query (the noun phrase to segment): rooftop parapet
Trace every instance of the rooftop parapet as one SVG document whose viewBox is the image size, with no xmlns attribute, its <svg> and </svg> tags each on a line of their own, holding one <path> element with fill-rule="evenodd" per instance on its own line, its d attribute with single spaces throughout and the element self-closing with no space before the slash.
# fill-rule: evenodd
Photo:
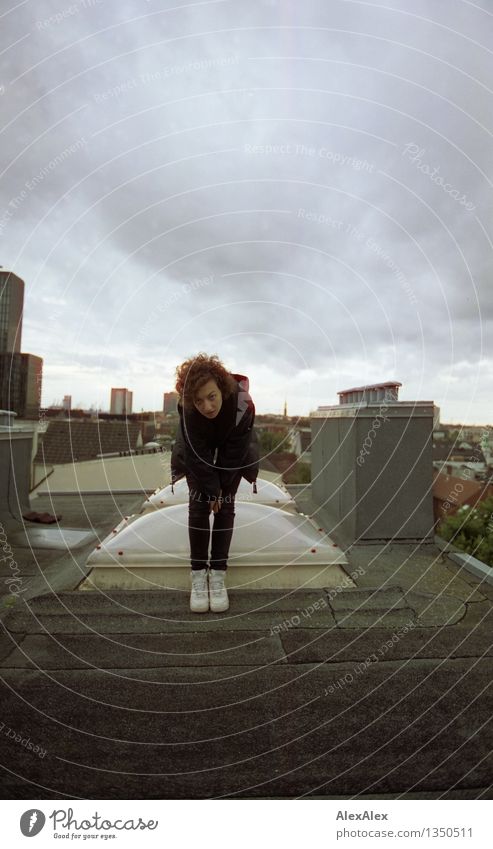
<svg viewBox="0 0 493 849">
<path fill-rule="evenodd" d="M 20 517 L 23 511 L 29 508 L 29 495 L 31 476 L 31 461 L 34 432 L 34 424 L 15 425 L 16 413 L 8 410 L 0 410 L 0 516 L 10 519 Z"/>
</svg>

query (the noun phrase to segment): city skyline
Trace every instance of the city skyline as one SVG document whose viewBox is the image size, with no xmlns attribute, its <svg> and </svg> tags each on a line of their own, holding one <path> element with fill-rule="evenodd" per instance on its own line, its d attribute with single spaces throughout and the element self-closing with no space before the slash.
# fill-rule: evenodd
<svg viewBox="0 0 493 849">
<path fill-rule="evenodd" d="M 493 419 L 488 421 L 468 422 L 457 420 L 448 420 L 440 416 L 439 422 L 443 427 L 450 428 L 456 426 L 463 426 L 465 430 L 469 427 L 493 427 Z M 94 401 L 88 404 L 74 403 L 70 409 L 75 410 L 83 410 L 84 412 L 95 411 L 107 414 L 111 412 L 111 403 L 100 406 Z M 285 414 L 285 406 L 284 402 L 282 406 L 282 411 L 273 410 L 257 411 L 257 415 L 262 416 L 274 415 L 275 416 L 287 416 L 287 418 L 305 418 L 310 414 L 290 413 L 289 405 Z M 133 409 L 131 415 L 137 415 L 140 413 L 163 413 L 162 405 L 161 408 L 144 408 L 144 407 Z M 44 407 L 44 409 L 64 409 L 64 405 L 63 400 L 57 399 L 53 399 L 52 403 Z M 177 394 L 173 392 L 165 392 L 162 394 Z M 334 401 L 332 406 L 337 406 L 338 402 Z M 422 401 L 428 399 L 413 399 Z"/>
<path fill-rule="evenodd" d="M 306 416 L 320 405 L 338 403 L 337 394 L 347 387 L 341 387 L 336 390 L 334 399 L 321 398 L 308 408 L 306 406 L 301 410 L 297 408 L 296 397 L 291 405 L 295 410 L 292 415 Z M 73 405 L 73 409 L 97 409 L 103 412 L 111 410 L 111 404 L 100 398 L 87 402 L 84 398 L 80 403 L 76 401 Z M 140 410 L 146 412 L 159 410 L 159 406 L 144 406 L 140 403 L 138 394 L 136 395 L 135 390 L 130 390 L 133 397 L 132 402 L 135 407 L 135 411 Z M 271 408 L 264 408 L 257 411 L 266 414 L 282 414 L 286 399 L 279 399 L 279 411 Z M 470 417 L 463 419 L 455 419 L 459 423 L 474 425 L 487 425 L 489 421 L 476 419 Z M 41 407 L 63 406 L 63 400 L 54 398 L 51 403 L 45 403 L 42 397 L 41 402 Z M 431 397 L 409 398 L 406 394 L 406 387 L 403 385 L 403 399 L 410 400 L 426 400 L 433 401 L 436 405 L 436 400 Z M 173 386 L 166 389 L 156 389 L 156 397 L 162 396 L 166 393 L 175 391 Z M 49 389 L 44 389 L 45 384 L 43 382 L 43 391 L 46 395 Z M 444 420 L 454 420 L 449 414 Z M 315 379 L 317 375 L 312 373 L 311 377 Z M 74 397 L 74 391 L 70 391 L 71 396 Z M 63 395 L 67 394 L 64 388 Z M 288 402 L 288 411 L 291 406 Z M 235 371 L 233 366 L 230 371 Z M 108 391 L 111 393 L 111 386 Z"/>
</svg>

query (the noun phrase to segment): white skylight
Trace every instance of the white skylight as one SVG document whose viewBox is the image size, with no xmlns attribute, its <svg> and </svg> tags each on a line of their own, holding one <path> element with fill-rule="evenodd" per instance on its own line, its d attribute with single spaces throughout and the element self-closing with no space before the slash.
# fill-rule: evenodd
<svg viewBox="0 0 493 849">
<path fill-rule="evenodd" d="M 341 549 L 319 530 L 309 518 L 260 504 L 238 502 L 235 509 L 235 525 L 228 564 L 248 565 L 285 566 L 291 564 L 308 565 L 321 565 L 340 564 L 347 562 Z M 180 565 L 189 566 L 190 554 L 188 531 L 188 504 L 179 504 L 167 508 L 124 520 L 89 556 L 87 563 L 93 566 L 163 566 Z M 213 516 L 211 512 L 210 520 L 212 525 Z"/>
<path fill-rule="evenodd" d="M 269 481 L 259 478 L 257 480 L 257 493 L 253 492 L 252 484 L 242 478 L 236 496 L 236 502 L 240 501 L 279 507 L 294 505 L 294 501 L 286 490 Z M 178 504 L 188 503 L 189 497 L 189 491 L 186 479 L 182 478 L 174 486 L 174 493 L 171 492 L 171 484 L 157 491 L 143 503 L 141 512 L 146 513 L 153 510 Z"/>
</svg>

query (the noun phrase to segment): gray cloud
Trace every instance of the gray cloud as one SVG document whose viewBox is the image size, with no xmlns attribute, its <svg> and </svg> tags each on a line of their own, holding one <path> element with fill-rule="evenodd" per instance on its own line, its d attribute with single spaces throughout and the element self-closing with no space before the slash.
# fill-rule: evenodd
<svg viewBox="0 0 493 849">
<path fill-rule="evenodd" d="M 137 407 L 160 406 L 162 391 L 172 388 L 175 364 L 200 349 L 219 353 L 233 370 L 248 373 L 259 410 L 281 408 L 287 394 L 290 410 L 301 413 L 337 399 L 335 393 L 346 386 L 395 377 L 403 382 L 402 397 L 433 397 L 447 418 L 487 421 L 493 384 L 491 340 L 491 168 L 490 15 L 457 0 L 447 5 L 447 13 L 428 0 L 387 9 L 356 3 L 214 2 L 169 9 L 160 2 L 48 1 L 21 6 L 3 19 L 2 91 L 1 264 L 14 268 L 27 282 L 24 347 L 45 357 L 44 404 L 67 393 L 90 402 L 98 390 L 105 405 L 112 384 L 129 384 Z M 477 372 L 482 380 L 480 392 L 469 377 Z M 306 374 L 316 375 L 311 390 L 306 392 Z"/>
</svg>

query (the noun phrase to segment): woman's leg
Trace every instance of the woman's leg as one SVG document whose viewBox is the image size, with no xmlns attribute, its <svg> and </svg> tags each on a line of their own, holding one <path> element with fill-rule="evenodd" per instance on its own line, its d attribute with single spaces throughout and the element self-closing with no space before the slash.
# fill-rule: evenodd
<svg viewBox="0 0 493 849">
<path fill-rule="evenodd" d="M 220 570 L 226 570 L 229 551 L 233 533 L 235 513 L 235 497 L 241 478 L 241 473 L 234 481 L 230 489 L 222 493 L 223 500 L 221 508 L 214 515 L 214 519 L 212 533 L 211 556 L 210 565 L 212 569 Z"/>
<path fill-rule="evenodd" d="M 200 492 L 199 488 L 195 480 L 191 476 L 187 475 L 187 481 L 189 488 L 189 497 L 188 526 L 190 546 L 190 558 L 192 570 L 200 570 L 208 568 L 209 545 L 210 539 L 209 502 L 206 496 Z"/>
</svg>

